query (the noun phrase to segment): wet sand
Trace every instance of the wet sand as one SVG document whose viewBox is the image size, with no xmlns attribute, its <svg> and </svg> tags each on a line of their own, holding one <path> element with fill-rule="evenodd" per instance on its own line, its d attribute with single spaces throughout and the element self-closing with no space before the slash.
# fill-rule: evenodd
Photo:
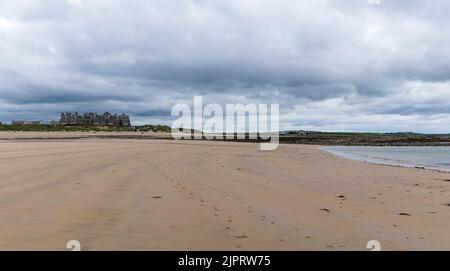
<svg viewBox="0 0 450 271">
<path fill-rule="evenodd" d="M 0 250 L 64 250 L 67 240 L 79 240 L 83 250 L 366 250 L 367 240 L 380 240 L 383 250 L 450 250 L 450 173 L 367 164 L 335 157 L 314 146 L 294 145 L 281 145 L 277 151 L 261 152 L 258 144 L 196 141 L 106 139 L 12 140 L 0 140 Z"/>
</svg>

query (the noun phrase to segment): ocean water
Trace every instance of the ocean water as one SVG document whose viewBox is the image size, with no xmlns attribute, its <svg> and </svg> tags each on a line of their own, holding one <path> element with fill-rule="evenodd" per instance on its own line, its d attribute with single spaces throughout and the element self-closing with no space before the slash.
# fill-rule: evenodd
<svg viewBox="0 0 450 271">
<path fill-rule="evenodd" d="M 450 147 L 438 146 L 408 147 L 386 146 L 388 147 L 370 146 L 327 146 L 321 148 L 338 156 L 350 159 L 372 163 L 410 167 L 423 167 L 429 169 L 436 169 L 444 171 L 450 171 Z"/>
</svg>

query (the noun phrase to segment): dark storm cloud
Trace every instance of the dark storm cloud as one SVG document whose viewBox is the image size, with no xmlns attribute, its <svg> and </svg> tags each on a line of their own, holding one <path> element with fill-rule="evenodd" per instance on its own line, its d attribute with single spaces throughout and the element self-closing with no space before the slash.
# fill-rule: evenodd
<svg viewBox="0 0 450 271">
<path fill-rule="evenodd" d="M 448 12 L 450 8 L 448 1 L 423 1 L 381 0 L 381 5 L 369 5 L 366 0 L 268 1 L 194 1 L 100 1 L 74 1 L 53 0 L 49 1 L 0 1 L 0 106 L 0 119 L 15 117 L 13 112 L 30 112 L 34 115 L 49 119 L 56 117 L 58 111 L 78 110 L 117 111 L 131 113 L 139 122 L 167 120 L 164 116 L 176 102 L 191 102 L 193 96 L 201 93 L 209 103 L 258 103 L 279 102 L 285 127 L 292 127 L 301 122 L 309 128 L 353 130 L 378 129 L 377 123 L 384 119 L 385 129 L 414 127 L 428 116 L 436 116 L 441 120 L 439 128 L 427 127 L 432 130 L 450 130 L 447 121 L 450 79 L 450 48 L 446 45 L 450 39 Z M 399 118 L 407 124 L 398 126 Z"/>
</svg>

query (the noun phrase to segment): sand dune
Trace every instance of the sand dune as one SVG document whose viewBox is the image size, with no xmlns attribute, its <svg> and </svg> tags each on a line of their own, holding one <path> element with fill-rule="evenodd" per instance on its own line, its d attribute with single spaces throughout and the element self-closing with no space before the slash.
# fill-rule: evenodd
<svg viewBox="0 0 450 271">
<path fill-rule="evenodd" d="M 127 132 L 122 131 L 118 132 L 111 132 L 105 131 L 99 132 L 95 131 L 75 132 L 63 132 L 59 131 L 51 132 L 44 132 L 22 131 L 15 132 L 9 131 L 0 131 L 0 140 L 6 140 L 23 139 L 21 140 L 38 139 L 42 140 L 49 139 L 53 139 L 57 140 L 64 139 L 76 139 L 99 138 L 130 138 L 139 139 L 143 138 L 148 139 L 172 139 L 171 133 L 159 132 L 131 132 L 133 131 Z"/>
<path fill-rule="evenodd" d="M 424 170 L 373 165 L 337 158 L 313 146 L 283 145 L 275 152 L 260 152 L 258 144 L 240 143 L 118 139 L 89 139 L 71 140 L 26 141 L 14 140 L 0 141 L 0 250 L 64 250 L 67 240 L 79 240 L 83 250 L 366 250 L 366 242 L 373 239 L 380 241 L 384 250 L 450 249 L 450 174 Z"/>
</svg>

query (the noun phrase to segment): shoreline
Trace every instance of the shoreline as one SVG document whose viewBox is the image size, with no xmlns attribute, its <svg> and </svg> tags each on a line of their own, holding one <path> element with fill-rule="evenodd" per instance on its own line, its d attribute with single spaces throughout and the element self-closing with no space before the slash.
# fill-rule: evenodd
<svg viewBox="0 0 450 271">
<path fill-rule="evenodd" d="M 97 131 L 91 132 L 85 131 L 75 132 L 71 131 L 67 132 L 55 131 L 46 132 L 18 131 L 0 131 L 0 142 L 17 141 L 30 141 L 28 142 L 36 141 L 69 140 L 91 139 L 106 140 L 110 139 L 127 140 L 173 140 L 171 133 L 161 132 L 131 132 Z M 361 146 L 368 147 L 445 147 L 445 145 L 400 145 L 396 146 L 388 145 L 337 145 L 305 143 L 300 143 L 280 142 L 279 145 L 293 145 L 316 146 L 322 151 L 332 154 L 339 158 L 362 162 L 363 163 L 372 164 L 382 166 L 419 169 L 433 171 L 443 173 L 450 173 L 450 169 L 443 169 L 431 166 L 415 165 L 405 165 L 390 163 L 384 163 L 355 158 L 326 149 L 328 147 L 340 146 L 349 147 L 357 147 Z M 216 142 L 239 143 L 259 144 L 260 142 L 253 141 L 213 140 L 186 139 L 181 141 L 206 142 Z"/>
<path fill-rule="evenodd" d="M 0 131 L 0 140 L 17 140 L 22 139 L 27 140 L 72 139 L 96 138 L 101 139 L 173 139 L 171 132 L 159 132 L 147 131 L 143 132 L 129 131 Z M 436 146 L 443 147 L 450 146 L 450 142 L 422 142 L 418 141 L 414 142 L 381 143 L 376 141 L 360 142 L 351 142 L 335 140 L 328 141 L 324 141 L 321 139 L 308 138 L 308 140 L 295 140 L 295 138 L 291 136 L 281 136 L 279 139 L 279 144 L 331 146 L 362 146 L 385 147 L 427 147 Z M 249 143 L 254 143 L 258 144 L 266 141 L 263 140 L 243 139 L 231 139 L 227 140 L 221 139 L 187 139 L 185 140 L 206 141 L 215 141 Z"/>
<path fill-rule="evenodd" d="M 333 155 L 336 157 L 349 160 L 356 161 L 363 163 L 371 164 L 381 166 L 395 167 L 404 168 L 416 169 L 433 171 L 441 173 L 450 173 L 450 169 L 441 168 L 435 167 L 428 165 L 416 165 L 412 164 L 410 165 L 404 164 L 384 163 L 372 161 L 365 160 L 361 158 L 362 159 L 359 159 L 355 157 L 351 157 L 347 155 L 337 152 L 338 151 L 327 150 L 326 147 L 331 147 L 329 146 L 318 145 L 318 148 L 323 151 Z M 397 146 L 400 147 L 434 147 L 432 146 Z M 368 147 L 382 147 L 380 146 L 365 146 Z M 348 146 L 351 147 L 359 147 L 357 146 Z"/>
</svg>

